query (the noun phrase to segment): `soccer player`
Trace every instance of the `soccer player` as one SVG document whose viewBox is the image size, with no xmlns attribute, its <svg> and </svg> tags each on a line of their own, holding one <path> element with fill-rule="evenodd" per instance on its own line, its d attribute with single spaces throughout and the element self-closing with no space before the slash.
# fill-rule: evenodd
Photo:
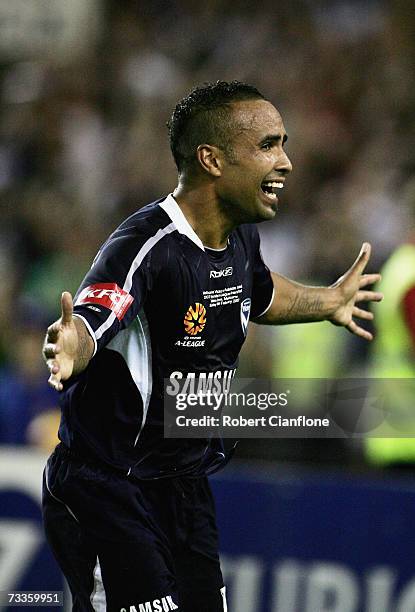
<svg viewBox="0 0 415 612">
<path fill-rule="evenodd" d="M 354 265 L 334 284 L 328 288 L 302 286 L 268 270 L 261 257 L 256 223 L 275 218 L 279 195 L 292 168 L 284 148 L 287 137 L 281 115 L 254 87 L 238 82 L 219 82 L 197 88 L 177 104 L 169 124 L 171 150 L 178 169 L 178 185 L 172 194 L 143 208 L 124 221 L 102 246 L 74 299 L 65 291 L 62 296 L 62 317 L 48 328 L 43 352 L 50 371 L 49 384 L 60 392 L 62 417 L 59 433 L 61 442 L 50 458 L 45 470 L 44 519 L 48 540 L 69 583 L 73 597 L 74 610 L 217 612 L 226 610 L 225 590 L 220 569 L 214 507 L 206 475 L 222 467 L 229 458 L 220 440 L 176 440 L 163 438 L 163 379 L 175 374 L 186 378 L 209 372 L 224 380 L 234 372 L 250 319 L 261 325 L 328 320 L 370 341 L 371 335 L 355 319 L 371 319 L 372 315 L 356 305 L 360 301 L 380 300 L 382 295 L 367 289 L 380 275 L 362 273 L 370 257 L 370 245 L 365 243 Z"/>
</svg>

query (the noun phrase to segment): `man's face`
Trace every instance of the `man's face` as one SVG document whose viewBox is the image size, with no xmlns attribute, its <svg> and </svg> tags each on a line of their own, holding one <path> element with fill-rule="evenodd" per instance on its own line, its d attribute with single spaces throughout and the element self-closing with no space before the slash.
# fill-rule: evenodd
<svg viewBox="0 0 415 612">
<path fill-rule="evenodd" d="M 227 214 L 237 223 L 256 222 L 272 219 L 276 214 L 278 203 L 278 195 L 282 190 L 286 175 L 293 169 L 283 147 L 287 137 L 281 116 L 270 102 L 262 99 L 232 103 L 233 119 L 229 137 L 232 155 L 228 156 L 224 155 L 222 161 L 222 172 L 216 183 L 216 193 Z"/>
</svg>

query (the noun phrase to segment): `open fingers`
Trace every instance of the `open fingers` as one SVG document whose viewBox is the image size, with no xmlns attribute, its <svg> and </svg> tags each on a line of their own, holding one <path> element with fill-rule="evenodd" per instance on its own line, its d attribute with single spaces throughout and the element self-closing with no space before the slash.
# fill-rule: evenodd
<svg viewBox="0 0 415 612">
<path fill-rule="evenodd" d="M 48 380 L 48 382 L 49 386 L 50 386 L 57 391 L 61 391 L 63 390 L 63 386 L 62 383 L 57 380 L 55 376 L 51 374 Z"/>
<path fill-rule="evenodd" d="M 363 328 L 356 324 L 355 320 L 351 320 L 349 324 L 347 325 L 347 329 L 354 334 L 360 337 L 369 341 L 373 340 L 373 335 L 369 332 Z"/>
<path fill-rule="evenodd" d="M 371 285 L 380 281 L 381 279 L 381 275 L 379 274 L 373 273 L 375 274 L 366 274 L 362 275 L 359 281 L 359 288 L 362 288 Z"/>
<path fill-rule="evenodd" d="M 69 323 L 71 322 L 73 313 L 73 302 L 71 294 L 66 291 L 62 293 L 61 301 L 61 305 L 62 313 L 61 320 L 62 324 Z"/>
<path fill-rule="evenodd" d="M 60 369 L 59 365 L 57 361 L 53 359 L 48 359 L 46 363 L 50 372 L 50 375 L 48 380 L 48 384 L 57 391 L 60 391 L 64 388 L 61 382 L 61 376 Z"/>
<path fill-rule="evenodd" d="M 49 342 L 53 343 L 57 340 L 59 333 L 61 330 L 61 321 L 59 320 L 57 321 L 56 321 L 47 328 L 47 332 L 45 342 Z"/>
<path fill-rule="evenodd" d="M 379 292 L 371 291 L 365 291 L 359 290 L 356 295 L 356 299 L 355 302 L 367 301 L 380 302 L 383 298 L 383 294 Z"/>
<path fill-rule="evenodd" d="M 362 246 L 359 254 L 351 268 L 352 271 L 356 271 L 361 275 L 369 260 L 371 252 L 371 245 L 365 241 Z"/>
<path fill-rule="evenodd" d="M 366 320 L 372 320 L 375 318 L 374 317 L 373 313 L 359 308 L 355 306 L 352 312 L 352 316 L 360 318 Z"/>
<path fill-rule="evenodd" d="M 61 318 L 56 321 L 50 325 L 47 329 L 46 339 L 45 342 L 48 343 L 53 343 L 57 341 L 59 334 L 62 329 L 62 324 L 71 322 L 73 314 L 73 301 L 72 297 L 70 293 L 66 291 L 62 293 L 61 300 Z"/>
<path fill-rule="evenodd" d="M 43 354 L 46 360 L 52 358 L 54 358 L 60 351 L 60 347 L 58 344 L 50 343 L 45 343 L 44 347 L 43 348 Z"/>
</svg>

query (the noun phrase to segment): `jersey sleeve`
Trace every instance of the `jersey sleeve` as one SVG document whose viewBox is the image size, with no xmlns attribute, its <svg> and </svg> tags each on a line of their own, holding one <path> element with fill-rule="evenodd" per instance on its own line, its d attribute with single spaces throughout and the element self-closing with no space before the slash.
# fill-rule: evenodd
<svg viewBox="0 0 415 612">
<path fill-rule="evenodd" d="M 251 240 L 252 248 L 252 260 L 253 282 L 252 293 L 251 318 L 255 318 L 259 317 L 265 313 L 271 305 L 274 295 L 274 289 L 272 277 L 269 269 L 264 262 L 262 256 L 260 248 L 260 238 L 256 227 L 252 225 L 252 236 Z"/>
<path fill-rule="evenodd" d="M 128 230 L 121 231 L 117 230 L 107 241 L 99 251 L 90 269 L 77 292 L 74 301 L 74 316 L 79 317 L 83 320 L 94 342 L 95 348 L 94 353 L 105 346 L 119 331 L 127 327 L 134 319 L 145 301 L 150 283 L 151 269 L 151 239 Z"/>
</svg>

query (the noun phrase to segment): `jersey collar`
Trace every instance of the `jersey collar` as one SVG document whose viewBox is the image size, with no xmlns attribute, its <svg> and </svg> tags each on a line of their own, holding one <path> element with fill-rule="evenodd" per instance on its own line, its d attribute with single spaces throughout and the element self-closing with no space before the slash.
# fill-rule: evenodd
<svg viewBox="0 0 415 612">
<path fill-rule="evenodd" d="M 204 251 L 204 245 L 187 220 L 179 205 L 177 203 L 172 194 L 168 194 L 167 198 L 158 204 L 168 215 L 179 233 L 186 235 L 191 241 Z"/>
</svg>

